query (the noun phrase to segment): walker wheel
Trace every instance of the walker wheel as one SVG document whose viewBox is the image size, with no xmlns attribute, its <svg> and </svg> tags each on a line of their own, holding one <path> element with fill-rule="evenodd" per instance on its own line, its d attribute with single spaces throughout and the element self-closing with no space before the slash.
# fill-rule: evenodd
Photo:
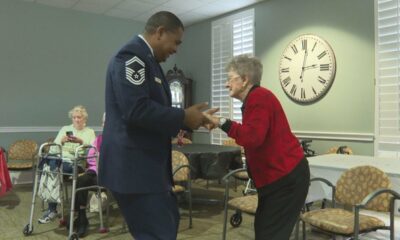
<svg viewBox="0 0 400 240">
<path fill-rule="evenodd" d="M 79 240 L 79 238 L 77 234 L 78 233 L 73 233 L 69 238 L 69 240 Z"/>
<path fill-rule="evenodd" d="M 110 232 L 109 231 L 109 229 L 104 227 L 103 228 L 99 228 L 99 231 L 98 232 L 103 234 L 104 233 Z"/>
<path fill-rule="evenodd" d="M 241 213 L 236 213 L 232 215 L 230 219 L 230 223 L 232 226 L 233 227 L 239 227 L 242 221 L 242 217 Z"/>
<path fill-rule="evenodd" d="M 24 228 L 23 230 L 23 234 L 26 236 L 28 236 L 32 234 L 33 230 L 33 225 L 31 230 L 30 228 L 30 224 L 27 224 Z"/>
</svg>

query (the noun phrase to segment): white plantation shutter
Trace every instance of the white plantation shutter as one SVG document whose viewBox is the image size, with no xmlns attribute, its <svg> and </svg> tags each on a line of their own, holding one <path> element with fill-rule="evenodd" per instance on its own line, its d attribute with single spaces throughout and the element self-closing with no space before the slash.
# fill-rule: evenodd
<svg viewBox="0 0 400 240">
<path fill-rule="evenodd" d="M 225 69 L 227 63 L 231 60 L 232 56 L 243 54 L 248 54 L 253 55 L 254 51 L 254 9 L 250 9 L 212 22 L 212 44 L 211 69 L 212 73 L 211 82 L 211 106 L 220 108 L 219 115 L 233 120 L 241 122 L 242 117 L 241 110 L 242 103 L 239 101 L 230 97 L 225 85 L 227 79 L 227 75 Z M 211 144 L 222 144 L 222 141 L 227 138 L 226 134 L 219 129 L 212 130 L 211 139 Z"/>
<path fill-rule="evenodd" d="M 376 107 L 375 134 L 376 138 L 375 145 L 375 155 L 380 156 L 385 156 L 400 157 L 400 0 L 378 0 L 375 5 L 376 31 L 375 30 L 376 38 L 375 48 L 376 62 Z"/>
</svg>

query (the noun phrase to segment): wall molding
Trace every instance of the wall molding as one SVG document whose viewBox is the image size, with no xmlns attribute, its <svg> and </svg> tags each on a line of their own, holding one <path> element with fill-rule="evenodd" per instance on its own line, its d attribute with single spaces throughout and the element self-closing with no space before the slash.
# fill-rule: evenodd
<svg viewBox="0 0 400 240">
<path fill-rule="evenodd" d="M 57 132 L 63 127 L 61 126 L 39 126 L 41 127 L 35 126 L 10 126 L 8 127 L 0 127 L 0 133 L 33 133 L 52 132 Z M 100 126 L 87 126 L 93 129 L 95 131 L 102 131 L 102 127 Z"/>
<path fill-rule="evenodd" d="M 367 142 L 374 142 L 375 137 L 373 133 L 362 133 L 340 132 L 331 132 L 309 131 L 296 131 L 296 130 L 292 132 L 299 138 L 321 140 L 331 140 L 346 141 Z"/>
<path fill-rule="evenodd" d="M 348 141 L 365 142 L 374 142 L 374 133 L 362 133 L 340 132 L 333 132 L 311 131 L 300 131 L 294 130 L 293 133 L 299 138 L 305 139 L 326 140 Z M 58 132 L 63 126 L 39 126 L 41 127 L 35 126 L 10 126 L 8 127 L 0 127 L 0 133 L 33 133 L 54 132 Z M 102 126 L 88 126 L 97 132 L 102 131 Z M 200 130 L 195 130 L 195 132 L 202 133 L 209 133 L 208 129 L 202 128 L 198 129 Z"/>
</svg>

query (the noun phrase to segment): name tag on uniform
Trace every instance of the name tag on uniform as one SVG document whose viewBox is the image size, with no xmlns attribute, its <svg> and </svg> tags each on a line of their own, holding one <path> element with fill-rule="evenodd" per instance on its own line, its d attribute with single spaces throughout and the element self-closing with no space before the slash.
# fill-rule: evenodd
<svg viewBox="0 0 400 240">
<path fill-rule="evenodd" d="M 156 77 L 155 78 L 155 82 L 156 82 L 160 84 L 162 84 L 162 83 L 161 79 L 160 79 Z"/>
</svg>

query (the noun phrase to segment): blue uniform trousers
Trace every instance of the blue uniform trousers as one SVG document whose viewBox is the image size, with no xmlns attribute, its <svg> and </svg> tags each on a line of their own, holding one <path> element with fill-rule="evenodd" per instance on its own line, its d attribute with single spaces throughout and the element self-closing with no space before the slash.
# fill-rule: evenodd
<svg viewBox="0 0 400 240">
<path fill-rule="evenodd" d="M 177 237 L 179 222 L 179 213 L 176 196 L 173 192 L 167 191 L 169 192 L 137 194 L 125 194 L 114 192 L 112 193 L 118 204 L 121 210 L 132 236 L 137 240 L 153 240 L 157 239 L 162 240 L 175 240 Z"/>
</svg>

